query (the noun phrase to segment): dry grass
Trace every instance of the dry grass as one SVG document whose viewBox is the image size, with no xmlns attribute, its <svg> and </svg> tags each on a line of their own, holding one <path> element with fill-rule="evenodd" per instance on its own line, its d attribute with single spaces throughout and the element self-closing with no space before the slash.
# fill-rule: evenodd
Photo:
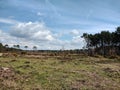
<svg viewBox="0 0 120 90">
<path fill-rule="evenodd" d="M 111 59 L 100 57 L 94 57 L 76 56 L 72 57 L 72 56 L 69 58 L 70 57 L 66 58 L 60 57 L 60 59 L 55 57 L 53 58 L 46 58 L 48 59 L 42 58 L 24 58 L 20 57 L 14 58 L 7 58 L 9 57 L 0 58 L 0 67 L 2 67 L 9 68 L 9 72 L 4 70 L 3 69 L 0 73 L 0 84 L 1 90 L 119 90 L 120 88 L 120 63 L 118 59 Z"/>
</svg>

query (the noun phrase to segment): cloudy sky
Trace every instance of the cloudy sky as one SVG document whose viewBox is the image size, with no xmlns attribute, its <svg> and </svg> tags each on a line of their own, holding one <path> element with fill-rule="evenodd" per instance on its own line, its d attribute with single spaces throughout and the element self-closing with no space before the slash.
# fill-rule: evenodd
<svg viewBox="0 0 120 90">
<path fill-rule="evenodd" d="M 31 50 L 33 46 L 37 46 L 39 50 L 40 49 L 60 49 L 64 46 L 65 49 L 78 49 L 82 48 L 85 44 L 84 40 L 80 37 L 84 32 L 91 33 L 96 33 L 101 31 L 102 30 L 107 30 L 114 31 L 116 27 L 120 25 L 120 0 L 0 0 L 0 41 L 4 44 L 9 44 L 7 45 L 12 46 L 15 44 L 19 44 L 22 48 L 27 45 Z"/>
</svg>

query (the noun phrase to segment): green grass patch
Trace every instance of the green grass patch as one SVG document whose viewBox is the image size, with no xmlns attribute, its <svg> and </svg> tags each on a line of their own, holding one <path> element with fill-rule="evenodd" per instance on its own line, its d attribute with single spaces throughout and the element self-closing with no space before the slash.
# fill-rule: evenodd
<svg viewBox="0 0 120 90">
<path fill-rule="evenodd" d="M 13 68 L 16 77 L 11 79 L 8 78 L 6 82 L 6 83 L 10 82 L 12 83 L 10 87 L 7 87 L 5 83 L 5 82 L 2 81 L 6 79 L 0 75 L 0 87 L 3 87 L 2 90 L 13 90 L 17 89 L 24 90 L 97 90 L 95 89 L 100 90 L 102 89 L 107 90 L 113 90 L 111 89 L 118 90 L 120 87 L 120 63 L 115 60 L 108 59 L 104 58 L 86 57 L 77 56 L 77 57 L 70 60 L 60 60 L 56 58 L 45 59 L 41 59 L 29 58 L 31 59 L 23 58 L 0 58 L 0 67 L 9 67 Z"/>
</svg>

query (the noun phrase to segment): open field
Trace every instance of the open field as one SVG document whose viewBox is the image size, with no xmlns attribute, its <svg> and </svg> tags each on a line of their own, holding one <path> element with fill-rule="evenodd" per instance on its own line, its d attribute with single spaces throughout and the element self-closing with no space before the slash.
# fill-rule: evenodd
<svg viewBox="0 0 120 90">
<path fill-rule="evenodd" d="M 0 57 L 0 90 L 120 90 L 120 60 L 118 59 L 110 59 L 101 57 L 101 58 L 90 57 L 80 56 L 80 57 L 69 59 L 63 60 L 65 59 L 51 58 L 45 58 L 47 59 L 41 58 L 29 58 L 17 57 L 19 58 L 11 57 L 13 58 L 7 57 Z"/>
</svg>

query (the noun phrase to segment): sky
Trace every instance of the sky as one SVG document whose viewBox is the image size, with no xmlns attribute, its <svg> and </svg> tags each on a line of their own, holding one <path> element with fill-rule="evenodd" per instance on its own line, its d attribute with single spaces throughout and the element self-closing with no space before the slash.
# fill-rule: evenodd
<svg viewBox="0 0 120 90">
<path fill-rule="evenodd" d="M 0 0 L 0 43 L 7 44 L 11 47 L 14 45 L 19 44 L 22 49 L 24 49 L 24 46 L 28 46 L 31 50 L 33 46 L 37 46 L 38 49 L 44 50 L 48 49 L 49 50 L 59 50 L 63 48 L 64 46 L 64 49 L 80 49 L 85 46 L 85 42 L 83 38 L 81 38 L 82 34 L 85 33 L 97 33 L 103 30 L 115 31 L 115 30 L 119 25 L 120 27 L 120 0 Z"/>
</svg>

